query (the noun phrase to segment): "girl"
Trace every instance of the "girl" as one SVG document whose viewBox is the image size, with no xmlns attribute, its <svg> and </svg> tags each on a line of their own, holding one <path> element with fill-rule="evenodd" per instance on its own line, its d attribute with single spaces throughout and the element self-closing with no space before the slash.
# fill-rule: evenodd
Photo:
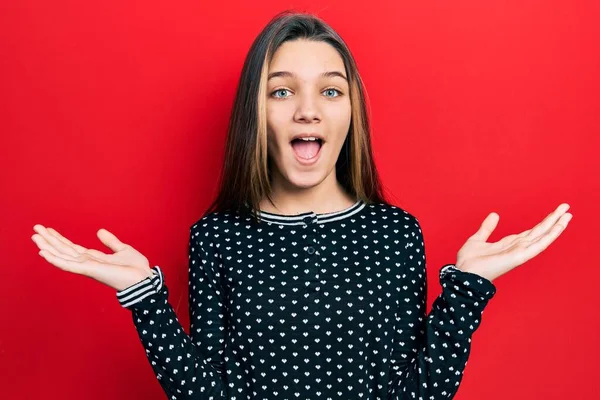
<svg viewBox="0 0 600 400">
<path fill-rule="evenodd" d="M 456 263 L 444 265 L 439 275 L 443 290 L 426 315 L 426 262 L 423 237 L 418 218 L 385 200 L 373 160 L 363 86 L 353 57 L 341 37 L 327 23 L 310 14 L 284 12 L 276 16 L 256 38 L 245 61 L 230 121 L 220 192 L 203 217 L 191 226 L 189 241 L 189 276 L 190 334 L 186 334 L 168 300 L 167 283 L 159 266 L 152 267 L 144 256 L 106 230 L 98 230 L 98 238 L 115 253 L 107 254 L 72 243 L 53 229 L 35 225 L 33 238 L 45 260 L 62 269 L 91 277 L 115 289 L 119 303 L 130 312 L 149 362 L 169 399 L 451 399 L 457 392 L 470 351 L 471 337 L 481 322 L 482 312 L 496 291 L 492 280 L 543 251 L 565 228 L 571 216 L 564 203 L 534 228 L 493 243 L 486 242 L 499 220 L 492 212 L 459 251 Z"/>
</svg>

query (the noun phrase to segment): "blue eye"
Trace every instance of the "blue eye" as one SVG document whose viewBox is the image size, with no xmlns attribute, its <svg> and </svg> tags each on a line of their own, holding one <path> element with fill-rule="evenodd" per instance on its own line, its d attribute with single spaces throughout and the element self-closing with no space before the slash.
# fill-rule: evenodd
<svg viewBox="0 0 600 400">
<path fill-rule="evenodd" d="M 272 96 L 273 95 L 278 92 L 285 91 L 289 90 L 287 89 L 277 89 L 279 90 L 274 90 L 276 91 L 272 92 Z M 279 98 L 280 98 L 282 97 L 276 96 L 274 97 Z"/>
<path fill-rule="evenodd" d="M 281 98 L 289 97 L 287 96 L 277 96 L 276 93 L 284 91 L 289 91 L 288 89 L 282 88 L 283 89 L 278 89 L 272 92 L 271 95 L 276 98 L 283 99 Z M 341 96 L 342 93 L 337 89 L 333 88 L 330 88 L 326 89 L 322 92 L 333 91 L 338 93 L 338 95 L 336 96 L 325 96 L 328 97 L 333 98 Z"/>
<path fill-rule="evenodd" d="M 333 96 L 335 97 L 339 97 L 341 94 L 342 93 L 338 90 L 334 88 L 329 88 L 327 89 L 323 92 L 330 91 L 334 91 L 338 93 L 338 96 Z"/>
</svg>

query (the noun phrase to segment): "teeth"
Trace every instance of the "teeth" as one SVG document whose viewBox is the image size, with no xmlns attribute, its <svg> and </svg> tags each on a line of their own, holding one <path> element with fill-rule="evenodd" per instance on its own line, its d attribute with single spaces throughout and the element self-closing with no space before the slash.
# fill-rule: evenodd
<svg viewBox="0 0 600 400">
<path fill-rule="evenodd" d="M 314 141 L 318 139 L 314 137 L 305 137 L 303 138 L 298 138 L 305 141 Z"/>
</svg>

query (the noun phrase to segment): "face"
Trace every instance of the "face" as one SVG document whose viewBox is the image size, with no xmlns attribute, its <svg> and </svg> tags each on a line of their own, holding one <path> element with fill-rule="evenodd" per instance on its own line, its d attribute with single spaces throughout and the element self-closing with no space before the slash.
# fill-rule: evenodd
<svg viewBox="0 0 600 400">
<path fill-rule="evenodd" d="M 351 105 L 349 95 L 349 88 L 343 60 L 337 51 L 327 43 L 304 40 L 287 41 L 278 48 L 269 66 L 269 79 L 267 85 L 268 154 L 273 168 L 273 186 L 283 185 L 296 189 L 310 188 L 326 182 L 335 182 L 335 165 L 348 132 L 351 120 Z M 320 139 L 316 141 L 297 139 L 301 136 Z"/>
</svg>

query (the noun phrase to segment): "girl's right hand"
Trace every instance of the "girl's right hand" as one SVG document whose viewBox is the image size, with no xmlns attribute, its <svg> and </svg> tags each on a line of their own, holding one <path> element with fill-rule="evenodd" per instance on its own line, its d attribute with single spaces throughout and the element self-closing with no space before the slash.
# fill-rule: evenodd
<svg viewBox="0 0 600 400">
<path fill-rule="evenodd" d="M 39 254 L 52 264 L 63 270 L 87 276 L 107 285 L 116 290 L 120 291 L 146 278 L 155 275 L 149 267 L 148 259 L 128 244 L 122 243 L 115 235 L 104 229 L 99 229 L 96 236 L 115 253 L 107 254 L 97 250 L 89 249 L 73 243 L 51 228 L 36 224 L 33 228 L 36 233 L 31 238 L 41 250 Z"/>
</svg>

